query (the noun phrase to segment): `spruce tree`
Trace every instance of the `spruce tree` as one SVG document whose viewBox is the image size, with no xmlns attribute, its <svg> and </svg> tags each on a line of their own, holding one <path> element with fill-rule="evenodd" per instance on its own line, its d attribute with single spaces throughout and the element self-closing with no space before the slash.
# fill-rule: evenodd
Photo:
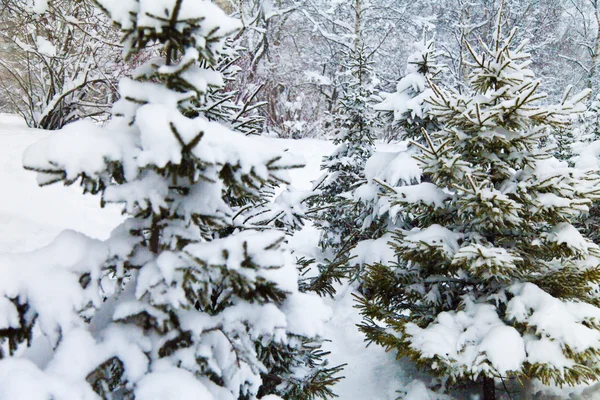
<svg viewBox="0 0 600 400">
<path fill-rule="evenodd" d="M 387 119 L 386 129 L 394 133 L 394 138 L 406 141 L 406 149 L 393 152 L 386 151 L 374 152 L 365 164 L 363 172 L 364 178 L 362 184 L 353 191 L 351 199 L 355 210 L 356 225 L 361 231 L 359 240 L 350 251 L 349 269 L 354 271 L 354 276 L 359 277 L 366 264 L 388 261 L 392 258 L 393 252 L 389 245 L 391 234 L 395 229 L 411 227 L 411 217 L 402 212 L 400 208 L 389 202 L 391 193 L 404 193 L 407 187 L 420 182 L 422 178 L 421 168 L 412 158 L 415 149 L 411 141 L 422 142 L 418 135 L 424 127 L 431 128 L 438 127 L 439 123 L 430 113 L 430 107 L 428 100 L 432 94 L 430 84 L 441 70 L 436 63 L 436 54 L 433 41 L 424 38 L 422 42 L 415 43 L 415 52 L 408 57 L 407 73 L 398 83 L 396 93 L 379 93 L 383 100 L 373 107 L 380 111 L 378 119 Z"/>
<path fill-rule="evenodd" d="M 61 331 L 57 352 L 78 352 L 94 354 L 86 364 L 85 380 L 103 399 L 116 398 L 147 400 L 172 396 L 178 399 L 254 399 L 272 394 L 288 399 L 330 398 L 340 367 L 328 368 L 320 347 L 324 311 L 319 297 L 299 292 L 297 272 L 286 246 L 285 233 L 269 223 L 253 224 L 238 217 L 255 205 L 267 205 L 261 196 L 279 184 L 287 182 L 287 170 L 301 165 L 295 158 L 268 145 L 264 139 L 246 136 L 249 124 L 232 117 L 245 109 L 230 102 L 231 95 L 218 92 L 225 85 L 223 56 L 230 56 L 226 41 L 241 25 L 209 1 L 183 0 L 142 1 L 130 0 L 100 0 L 96 2 L 122 31 L 126 58 L 157 43 L 163 58 L 151 60 L 135 70 L 132 79 L 123 79 L 119 87 L 121 98 L 113 107 L 113 121 L 105 128 L 85 121 L 71 124 L 57 134 L 30 147 L 24 157 L 25 167 L 38 172 L 40 185 L 61 181 L 68 185 L 79 182 L 85 192 L 100 194 L 102 203 L 120 203 L 129 218 L 115 230 L 105 244 L 105 257 L 79 279 L 82 287 L 92 290 L 104 287 L 106 300 L 97 312 L 82 316 L 92 320 L 82 332 Z M 39 312 L 25 307 L 23 313 Z M 20 335 L 21 340 L 28 340 L 31 335 Z"/>
<path fill-rule="evenodd" d="M 596 98 L 591 101 L 585 113 L 581 116 L 580 121 L 579 128 L 576 135 L 576 140 L 586 143 L 590 143 L 600 139 L 600 95 L 597 95 Z"/>
<path fill-rule="evenodd" d="M 422 41 L 414 44 L 414 51 L 409 56 L 407 61 L 406 74 L 403 78 L 399 80 L 394 93 L 381 92 L 379 95 L 383 100 L 373 108 L 382 112 L 388 121 L 387 129 L 390 133 L 386 135 L 389 140 L 406 140 L 422 142 L 424 137 L 421 132 L 423 128 L 431 131 L 439 128 L 436 121 L 429 112 L 430 106 L 427 100 L 431 95 L 430 82 L 436 80 L 441 68 L 436 62 L 435 39 L 427 39 L 424 33 Z"/>
<path fill-rule="evenodd" d="M 415 51 L 409 56 L 406 70 L 407 74 L 397 83 L 397 91 L 393 93 L 382 92 L 378 95 L 384 100 L 373 107 L 388 119 L 387 128 L 394 133 L 396 139 L 407 141 L 407 151 L 374 153 L 373 157 L 365 163 L 364 173 L 365 181 L 354 193 L 354 201 L 360 204 L 360 226 L 365 230 L 370 232 L 369 239 L 379 239 L 391 231 L 399 227 L 406 227 L 409 222 L 402 213 L 398 213 L 398 208 L 390 204 L 385 194 L 394 193 L 397 187 L 410 185 L 420 182 L 422 175 L 420 168 L 411 158 L 414 148 L 411 142 L 424 143 L 422 128 L 433 129 L 439 127 L 438 121 L 431 115 L 428 100 L 433 93 L 429 85 L 440 71 L 440 67 L 436 64 L 436 54 L 433 40 L 426 40 L 424 37 L 423 42 L 415 43 Z"/>
<path fill-rule="evenodd" d="M 356 241 L 355 235 L 357 231 L 356 220 L 347 196 L 355 188 L 364 181 L 364 169 L 366 161 L 373 154 L 375 135 L 375 115 L 368 101 L 373 93 L 372 84 L 373 73 L 371 60 L 364 45 L 359 43 L 354 50 L 348 52 L 346 58 L 347 62 L 346 69 L 348 80 L 344 86 L 344 94 L 341 99 L 338 111 L 333 117 L 334 143 L 337 147 L 332 154 L 324 158 L 321 167 L 325 172 L 315 186 L 319 194 L 318 201 L 313 210 L 313 218 L 316 225 L 323 229 L 319 244 L 322 249 L 329 249 L 335 253 L 349 240 Z"/>
<path fill-rule="evenodd" d="M 321 169 L 326 171 L 316 183 L 313 189 L 315 196 L 309 200 L 311 218 L 316 226 L 321 229 L 319 245 L 326 255 L 325 262 L 317 265 L 318 274 L 304 280 L 305 289 L 322 294 L 333 295 L 334 291 L 332 284 L 349 275 L 356 275 L 348 267 L 351 248 L 369 233 L 362 231 L 360 217 L 363 211 L 360 203 L 354 200 L 352 193 L 359 186 L 365 182 L 364 170 L 366 162 L 373 152 L 377 121 L 371 103 L 374 79 L 371 56 L 362 41 L 357 40 L 353 49 L 346 53 L 346 76 L 347 80 L 337 113 L 333 115 L 334 142 L 337 146 L 333 153 L 322 160 Z M 306 268 L 315 260 L 300 260 L 301 267 Z"/>
<path fill-rule="evenodd" d="M 585 93 L 556 105 L 543 106 L 540 85 L 529 68 L 530 57 L 524 50 L 525 43 L 514 47 L 515 31 L 502 40 L 499 17 L 497 36 L 491 48 L 482 43 L 482 55 L 467 45 L 473 59 L 468 90 L 462 93 L 433 86 L 432 113 L 445 126 L 442 130 L 424 133 L 425 143 L 415 157 L 428 180 L 390 195 L 390 201 L 411 217 L 415 228 L 395 231 L 396 263 L 372 265 L 365 277 L 365 295 L 358 303 L 364 318 L 360 328 L 370 340 L 409 358 L 450 384 L 463 381 L 482 382 L 485 400 L 495 398 L 494 378 L 540 379 L 544 384 L 567 385 L 596 381 L 600 376 L 600 302 L 591 289 L 600 282 L 599 247 L 581 234 L 572 224 L 577 217 L 587 212 L 593 200 L 598 198 L 599 184 L 597 171 L 578 171 L 553 158 L 540 143 L 551 127 L 559 127 L 568 123 L 573 112 L 580 112 Z"/>
<path fill-rule="evenodd" d="M 542 143 L 545 145 L 553 148 L 553 156 L 559 160 L 562 160 L 570 165 L 574 165 L 575 147 L 577 147 L 577 142 L 581 140 L 584 135 L 581 128 L 577 126 L 577 119 L 585 118 L 589 115 L 589 111 L 584 113 L 574 114 L 570 121 L 562 125 L 550 128 L 550 133 L 547 138 L 542 139 Z M 572 90 L 572 86 L 569 86 L 563 95 L 563 99 L 568 98 Z"/>
<path fill-rule="evenodd" d="M 589 105 L 586 111 L 580 118 L 579 124 L 575 136 L 576 142 L 573 146 L 574 153 L 579 153 L 573 156 L 575 166 L 582 169 L 595 168 L 600 167 L 598 160 L 598 156 L 600 144 L 600 96 L 598 96 Z M 596 201 L 590 209 L 589 213 L 582 216 L 578 225 L 578 229 L 595 243 L 600 245 L 600 202 Z"/>
</svg>

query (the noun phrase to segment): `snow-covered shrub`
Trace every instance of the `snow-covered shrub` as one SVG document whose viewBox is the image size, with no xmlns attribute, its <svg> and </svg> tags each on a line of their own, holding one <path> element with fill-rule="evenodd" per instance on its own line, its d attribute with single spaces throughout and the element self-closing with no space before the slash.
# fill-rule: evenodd
<svg viewBox="0 0 600 400">
<path fill-rule="evenodd" d="M 61 304 L 45 303 L 17 277 L 3 292 L 1 307 L 8 312 L 4 327 L 23 330 L 7 340 L 29 341 L 36 326 L 57 345 L 46 365 L 35 365 L 13 357 L 0 362 L 0 369 L 8 372 L 7 393 L 18 390 L 13 382 L 48 382 L 48 390 L 31 395 L 28 400 L 99 398 L 244 400 L 281 396 L 287 399 L 329 398 L 339 367 L 328 368 L 319 347 L 327 310 L 316 295 L 299 292 L 296 267 L 287 248 L 284 231 L 271 228 L 271 223 L 243 224 L 238 217 L 251 205 L 264 205 L 262 195 L 288 178 L 287 171 L 302 162 L 272 146 L 263 138 L 244 135 L 245 128 L 235 124 L 230 111 L 219 109 L 218 89 L 225 84 L 219 61 L 227 51 L 226 39 L 239 28 L 239 23 L 209 1 L 187 0 L 138 1 L 134 0 L 100 0 L 96 2 L 122 31 L 125 53 L 128 58 L 156 42 L 162 47 L 163 58 L 150 60 L 135 70 L 132 79 L 122 79 L 119 86 L 121 98 L 113 107 L 113 120 L 104 128 L 87 121 L 75 122 L 29 148 L 24 156 L 25 167 L 37 172 L 39 184 L 79 182 L 85 192 L 100 194 L 102 203 L 119 203 L 129 217 L 107 241 L 78 252 L 81 257 L 66 261 L 60 272 L 50 271 L 31 280 L 50 278 L 37 286 L 66 287 Z M 86 239 L 78 239 L 82 249 L 86 247 Z M 55 267 L 52 257 L 45 262 Z M 280 220 L 277 210 L 271 211 Z"/>
<path fill-rule="evenodd" d="M 50 0 L 44 1 L 6 0 L 0 12 L 0 91 L 5 103 L 4 110 L 20 114 L 30 127 L 55 130 L 70 122 L 87 117 L 106 118 L 116 92 L 116 83 L 125 70 L 123 64 L 115 61 L 119 60 L 120 48 L 117 35 L 110 22 L 91 0 L 80 1 L 70 0 Z"/>
<path fill-rule="evenodd" d="M 432 114 L 444 125 L 444 129 L 426 134 L 426 142 L 415 157 L 428 181 L 389 195 L 389 202 L 410 214 L 415 227 L 396 231 L 393 238 L 397 262 L 372 265 L 365 279 L 365 295 L 359 304 L 365 319 L 361 328 L 369 339 L 410 358 L 427 370 L 451 383 L 459 381 L 483 381 L 485 399 L 494 399 L 494 378 L 535 378 L 558 386 L 596 381 L 600 375 L 600 310 L 592 285 L 600 282 L 599 247 L 581 234 L 571 223 L 598 198 L 599 170 L 577 170 L 551 157 L 540 142 L 549 129 L 569 123 L 573 113 L 582 111 L 586 92 L 555 105 L 539 105 L 544 96 L 538 92 L 540 84 L 529 69 L 530 57 L 524 50 L 525 44 L 514 47 L 515 30 L 503 41 L 498 27 L 497 39 L 491 47 L 483 46 L 484 54 L 478 54 L 468 45 L 472 58 L 469 90 L 462 93 L 433 86 Z"/>
</svg>

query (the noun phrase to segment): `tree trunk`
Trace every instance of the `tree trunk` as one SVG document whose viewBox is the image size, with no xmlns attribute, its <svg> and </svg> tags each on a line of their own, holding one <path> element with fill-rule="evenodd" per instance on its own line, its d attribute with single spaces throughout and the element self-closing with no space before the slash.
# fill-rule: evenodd
<svg viewBox="0 0 600 400">
<path fill-rule="evenodd" d="M 495 385 L 494 378 L 487 377 L 483 377 L 483 400 L 494 400 L 496 399 L 495 390 Z"/>
<path fill-rule="evenodd" d="M 361 27 L 362 23 L 361 19 L 362 15 L 361 0 L 355 0 L 355 25 L 354 32 L 355 36 L 354 41 L 354 51 L 357 52 L 362 38 L 361 35 Z"/>
<path fill-rule="evenodd" d="M 149 246 L 150 251 L 155 254 L 158 254 L 160 249 L 160 228 L 159 224 L 160 217 L 154 214 L 152 218 L 152 223 L 150 231 Z"/>
<path fill-rule="evenodd" d="M 591 51 L 591 62 L 589 71 L 588 82 L 588 88 L 594 90 L 595 76 L 597 72 L 599 58 L 600 56 L 600 4 L 597 0 L 591 3 L 594 7 L 595 17 L 597 26 L 596 27 L 596 36 L 594 45 Z"/>
</svg>

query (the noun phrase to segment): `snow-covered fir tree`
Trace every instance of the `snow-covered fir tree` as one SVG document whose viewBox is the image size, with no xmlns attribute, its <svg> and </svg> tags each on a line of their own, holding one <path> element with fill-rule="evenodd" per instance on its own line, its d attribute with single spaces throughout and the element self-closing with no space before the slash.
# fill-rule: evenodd
<svg viewBox="0 0 600 400">
<path fill-rule="evenodd" d="M 424 139 L 420 129 L 434 130 L 438 128 L 436 121 L 428 111 L 430 107 L 427 100 L 432 94 L 429 81 L 433 81 L 440 71 L 440 66 L 436 62 L 435 39 L 427 39 L 423 34 L 423 40 L 414 44 L 414 51 L 409 55 L 407 63 L 406 74 L 403 78 L 399 80 L 394 93 L 382 92 L 378 95 L 384 99 L 373 107 L 387 116 L 388 124 L 386 130 L 390 132 L 385 136 L 390 140 L 410 140 L 420 142 Z"/>
<path fill-rule="evenodd" d="M 372 63 L 369 59 L 369 55 L 364 45 L 360 45 L 355 49 L 347 54 L 347 67 L 348 81 L 337 112 L 333 117 L 334 143 L 337 147 L 331 155 L 325 157 L 321 166 L 325 173 L 315 186 L 320 193 L 319 202 L 314 212 L 314 219 L 317 225 L 324 229 L 319 245 L 324 249 L 338 250 L 356 231 L 355 215 L 348 206 L 348 197 L 343 197 L 364 180 L 364 166 L 366 161 L 373 153 L 375 134 L 375 116 L 369 101 L 372 94 Z"/>
<path fill-rule="evenodd" d="M 582 141 L 589 142 L 592 140 L 587 132 L 594 129 L 589 129 L 593 123 L 591 117 L 592 114 L 590 108 L 585 112 L 574 114 L 569 122 L 559 126 L 551 127 L 550 133 L 542 141 L 543 144 L 553 149 L 553 156 L 559 160 L 564 161 L 573 166 L 577 151 L 577 147 L 581 146 Z M 563 100 L 568 99 L 574 87 L 570 86 L 564 91 Z"/>
<path fill-rule="evenodd" d="M 340 277 L 345 266 L 349 250 L 363 235 L 360 225 L 361 206 L 351 198 L 353 190 L 365 181 L 364 170 L 366 160 L 373 154 L 376 124 L 376 117 L 370 102 L 373 91 L 372 63 L 367 48 L 358 41 L 353 50 L 347 53 L 346 75 L 348 80 L 344 86 L 345 93 L 340 100 L 339 109 L 333 117 L 332 124 L 335 130 L 334 142 L 337 146 L 332 154 L 324 158 L 321 168 L 326 171 L 315 185 L 314 190 L 317 195 L 311 203 L 311 216 L 316 226 L 322 229 L 319 245 L 329 258 L 325 265 L 319 266 L 321 278 L 329 281 L 331 277 Z"/>
<path fill-rule="evenodd" d="M 398 224 L 398 217 L 402 217 L 389 202 L 389 198 L 383 195 L 394 191 L 396 187 L 417 183 L 421 178 L 421 168 L 410 158 L 413 151 L 411 142 L 420 143 L 424 141 L 421 130 L 425 128 L 429 130 L 440 126 L 431 114 L 428 100 L 433 93 L 429 85 L 439 71 L 439 67 L 435 62 L 434 40 L 424 40 L 414 44 L 415 50 L 409 57 L 405 76 L 397 83 L 397 91 L 393 93 L 382 92 L 378 95 L 384 99 L 373 107 L 388 115 L 387 129 L 393 131 L 396 139 L 410 141 L 406 144 L 407 150 L 396 152 L 376 152 L 365 164 L 364 173 L 365 181 L 354 193 L 354 200 L 361 204 L 362 212 L 360 221 L 362 228 L 372 231 L 371 239 L 376 239 L 404 223 Z"/>
<path fill-rule="evenodd" d="M 600 154 L 600 96 L 597 96 L 590 104 L 585 112 L 580 116 L 578 125 L 574 135 L 576 141 L 571 144 L 570 153 L 576 167 L 581 169 L 600 168 L 599 156 Z M 599 245 L 600 243 L 600 203 L 596 200 L 590 209 L 589 213 L 583 215 L 579 222 L 578 227 L 583 234 Z"/>
<path fill-rule="evenodd" d="M 286 247 L 285 233 L 271 224 L 281 213 L 265 223 L 239 222 L 246 205 L 262 204 L 265 191 L 287 181 L 287 170 L 301 165 L 299 161 L 259 137 L 249 137 L 230 128 L 247 132 L 232 119 L 229 111 L 214 112 L 227 96 L 218 98 L 218 89 L 225 84 L 219 62 L 227 51 L 226 40 L 240 25 L 210 1 L 183 0 L 138 1 L 134 0 L 100 0 L 96 1 L 122 31 L 125 55 L 129 57 L 150 45 L 159 44 L 164 58 L 151 60 L 135 70 L 133 78 L 120 80 L 120 99 L 113 107 L 114 118 L 106 128 L 87 121 L 76 122 L 28 149 L 24 157 L 25 167 L 38 172 L 38 183 L 79 183 L 87 193 L 100 194 L 102 202 L 122 204 L 127 218 L 104 243 L 67 233 L 60 248 L 66 261 L 49 258 L 46 268 L 25 259 L 23 270 L 0 287 L 0 305 L 10 318 L 1 321 L 1 338 L 8 341 L 10 355 L 23 342 L 31 342 L 33 329 L 40 329 L 56 347 L 46 368 L 12 358 L 3 367 L 37 382 L 52 382 L 47 390 L 27 399 L 65 398 L 57 388 L 69 387 L 78 399 L 115 398 L 146 400 L 161 398 L 223 400 L 269 398 L 310 399 L 331 397 L 340 367 L 328 368 L 319 345 L 327 312 L 318 296 L 299 292 L 297 270 Z M 44 304 L 53 294 L 60 300 Z M 39 269 L 39 276 L 32 276 L 33 265 Z"/>
<path fill-rule="evenodd" d="M 529 68 L 531 58 L 524 50 L 525 43 L 514 47 L 515 30 L 503 40 L 499 21 L 496 39 L 491 48 L 482 44 L 483 54 L 478 54 L 468 45 L 472 58 L 469 90 L 462 94 L 434 86 L 431 111 L 445 129 L 425 134 L 425 141 L 416 157 L 428 181 L 403 188 L 402 192 L 390 195 L 390 201 L 411 217 L 415 228 L 395 231 L 396 263 L 371 265 L 365 279 L 365 295 L 359 303 L 364 319 L 361 328 L 368 339 L 411 359 L 449 384 L 466 381 L 482 382 L 485 400 L 495 398 L 495 379 L 510 377 L 541 380 L 544 384 L 565 385 L 596 381 L 600 376 L 600 304 L 591 287 L 600 282 L 599 247 L 580 233 L 572 224 L 598 197 L 598 170 L 577 170 L 553 158 L 540 143 L 551 127 L 558 127 L 570 122 L 572 113 L 582 111 L 585 92 L 557 105 L 542 105 L 543 94 L 539 93 L 540 83 Z"/>
<path fill-rule="evenodd" d="M 357 225 L 362 230 L 361 239 L 350 252 L 351 258 L 350 265 L 359 272 L 367 264 L 391 261 L 394 252 L 390 247 L 391 233 L 396 229 L 409 227 L 411 222 L 400 208 L 389 202 L 391 193 L 400 194 L 409 189 L 402 188 L 421 182 L 422 174 L 421 168 L 412 157 L 415 149 L 411 142 L 420 143 L 424 141 L 421 129 L 425 128 L 430 129 L 438 127 L 439 123 L 430 113 L 429 99 L 433 92 L 429 86 L 441 69 L 435 62 L 434 40 L 424 40 L 414 44 L 415 50 L 409 58 L 405 76 L 398 83 L 396 93 L 379 93 L 383 100 L 374 106 L 386 120 L 385 129 L 393 133 L 393 139 L 404 141 L 405 148 L 394 152 L 387 151 L 375 152 L 366 162 L 363 170 L 364 178 L 362 183 L 352 194 L 352 201 L 360 211 L 357 216 Z"/>
<path fill-rule="evenodd" d="M 584 148 L 593 142 L 600 139 L 600 94 L 596 98 L 591 101 L 585 112 L 581 114 L 575 124 L 576 128 L 574 134 L 575 143 L 574 144 L 575 153 L 580 153 L 582 148 Z"/>
<path fill-rule="evenodd" d="M 572 126 L 563 126 L 565 127 L 560 127 L 553 131 L 551 139 L 548 144 L 553 146 L 553 156 L 558 159 L 566 162 L 571 163 L 574 155 L 573 152 L 573 144 L 577 141 Z"/>
</svg>

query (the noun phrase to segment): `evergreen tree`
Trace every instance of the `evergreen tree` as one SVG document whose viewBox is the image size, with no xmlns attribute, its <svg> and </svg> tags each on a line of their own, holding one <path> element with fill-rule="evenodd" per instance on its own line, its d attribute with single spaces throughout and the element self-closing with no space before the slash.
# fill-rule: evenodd
<svg viewBox="0 0 600 400">
<path fill-rule="evenodd" d="M 433 93 L 429 86 L 440 70 L 435 61 L 434 41 L 424 39 L 422 43 L 415 43 L 415 52 L 409 56 L 406 76 L 399 80 L 396 93 L 379 93 L 384 100 L 373 107 L 389 116 L 388 129 L 395 133 L 396 138 L 409 141 L 408 150 L 395 153 L 387 152 L 377 153 L 365 164 L 364 173 L 366 180 L 354 193 L 354 198 L 361 206 L 360 222 L 363 229 L 368 229 L 372 234 L 369 239 L 377 239 L 398 227 L 405 226 L 407 222 L 397 208 L 390 204 L 385 194 L 395 193 L 396 188 L 417 183 L 421 180 L 421 168 L 410 158 L 414 150 L 410 142 L 423 143 L 422 129 L 433 129 L 439 127 L 438 121 L 431 115 L 428 100 Z"/>
<path fill-rule="evenodd" d="M 337 112 L 333 117 L 333 125 L 335 129 L 334 142 L 337 146 L 332 154 L 324 158 L 321 168 L 326 171 L 313 188 L 315 195 L 309 202 L 311 217 L 317 227 L 321 229 L 319 245 L 326 255 L 325 262 L 316 265 L 317 274 L 304 280 L 305 289 L 315 291 L 320 294 L 333 295 L 334 291 L 332 284 L 348 275 L 355 275 L 348 269 L 349 253 L 351 248 L 368 233 L 362 231 L 360 223 L 361 205 L 353 199 L 353 191 L 365 181 L 364 170 L 366 161 L 373 154 L 375 134 L 377 126 L 375 115 L 370 102 L 373 91 L 373 80 L 371 55 L 361 41 L 357 40 L 353 49 L 346 53 L 346 75 L 348 80 L 344 86 L 344 92 Z M 301 269 L 307 272 L 307 267 L 315 260 L 301 260 Z"/>
<path fill-rule="evenodd" d="M 361 231 L 360 239 L 350 251 L 350 266 L 356 277 L 360 275 L 366 264 L 390 261 L 393 256 L 393 252 L 389 245 L 391 234 L 395 229 L 410 227 L 411 221 L 399 208 L 389 202 L 390 194 L 399 194 L 407 191 L 404 187 L 419 183 L 422 178 L 421 168 L 412 157 L 414 147 L 411 142 L 422 142 L 417 133 L 422 137 L 421 131 L 424 127 L 431 128 L 439 126 L 437 120 L 431 115 L 428 100 L 432 94 L 429 84 L 440 71 L 435 62 L 434 40 L 424 40 L 415 44 L 415 52 L 408 58 L 407 73 L 397 84 L 397 93 L 379 93 L 385 99 L 373 107 L 377 110 L 382 111 L 380 115 L 388 116 L 387 129 L 394 133 L 395 138 L 409 141 L 406 149 L 394 152 L 384 151 L 375 153 L 366 161 L 363 172 L 364 179 L 361 185 L 353 191 L 351 199 L 355 208 L 356 225 Z"/>
<path fill-rule="evenodd" d="M 483 381 L 484 399 L 495 399 L 494 379 L 510 376 L 539 379 L 545 384 L 568 385 L 596 381 L 600 375 L 600 303 L 591 290 L 593 285 L 600 282 L 599 247 L 584 237 L 571 223 L 588 209 L 599 193 L 597 171 L 582 172 L 554 159 L 539 143 L 551 127 L 558 127 L 568 123 L 573 112 L 579 112 L 586 93 L 552 106 L 540 105 L 539 83 L 529 69 L 530 56 L 523 51 L 525 44 L 513 47 L 516 30 L 502 41 L 499 18 L 496 40 L 492 47 L 482 44 L 484 54 L 476 54 L 471 46 L 467 46 L 473 58 L 468 90 L 463 94 L 433 86 L 432 112 L 445 128 L 425 135 L 426 142 L 416 156 L 428 180 L 390 196 L 390 202 L 404 209 L 415 225 L 413 229 L 398 230 L 393 237 L 397 263 L 371 265 L 365 279 L 365 294 L 358 304 L 365 319 L 360 327 L 369 340 L 395 350 L 449 383 L 464 381 Z"/>
<path fill-rule="evenodd" d="M 543 138 L 542 142 L 544 145 L 553 147 L 553 154 L 556 159 L 567 162 L 571 167 L 574 163 L 575 149 L 577 146 L 579 141 L 586 135 L 584 134 L 581 126 L 577 126 L 577 121 L 582 118 L 585 120 L 590 114 L 589 110 L 584 113 L 574 114 L 570 121 L 562 125 L 550 128 L 550 133 L 548 136 L 549 140 Z M 573 87 L 569 86 L 563 95 L 563 100 L 568 99 Z"/>
<path fill-rule="evenodd" d="M 579 122 L 578 128 L 575 134 L 576 141 L 573 147 L 575 166 L 581 169 L 599 168 L 598 154 L 600 153 L 600 96 L 597 96 L 595 100 L 591 102 L 586 111 L 581 117 Z M 584 235 L 592 240 L 595 244 L 600 244 L 600 202 L 596 201 L 590 209 L 589 213 L 583 216 L 577 226 Z"/>
<path fill-rule="evenodd" d="M 337 147 L 332 154 L 324 158 L 321 168 L 326 171 L 314 188 L 319 191 L 318 201 L 313 208 L 313 218 L 316 225 L 322 229 L 322 235 L 319 242 L 320 248 L 330 250 L 334 253 L 344 246 L 348 241 L 356 242 L 357 238 L 353 236 L 357 233 L 356 213 L 352 211 L 353 206 L 347 195 L 364 180 L 364 169 L 366 161 L 373 153 L 374 143 L 375 117 L 369 102 L 372 92 L 372 63 L 364 45 L 359 44 L 355 49 L 347 53 L 347 67 L 348 81 L 344 87 L 345 91 L 340 101 L 338 112 L 333 116 L 334 136 L 334 143 Z"/>
<path fill-rule="evenodd" d="M 593 140 L 598 140 L 600 137 L 600 95 L 597 95 L 595 99 L 591 102 L 589 107 L 585 115 L 586 132 L 587 134 L 586 138 L 593 138 Z"/>
<path fill-rule="evenodd" d="M 233 117 L 248 107 L 237 107 L 229 94 L 218 93 L 225 83 L 222 55 L 229 56 L 226 40 L 240 25 L 209 1 L 184 0 L 140 1 L 132 0 L 100 0 L 96 2 L 121 29 L 127 58 L 157 42 L 161 47 L 162 59 L 154 59 L 136 69 L 132 79 L 123 79 L 119 86 L 121 98 L 113 107 L 113 121 L 104 129 L 86 121 L 69 124 L 65 129 L 29 148 L 24 158 L 25 167 L 38 172 L 40 184 L 80 182 L 85 192 L 101 193 L 102 203 L 120 203 L 129 217 L 104 244 L 104 260 L 96 260 L 92 272 L 81 273 L 80 285 L 91 292 L 103 286 L 107 299 L 97 312 L 85 315 L 91 322 L 75 333 L 63 326 L 58 341 L 57 354 L 93 354 L 79 373 L 102 398 L 133 398 L 144 400 L 174 396 L 178 399 L 254 399 L 272 394 L 288 399 L 309 399 L 333 397 L 330 386 L 340 379 L 336 375 L 340 367 L 328 368 L 320 348 L 324 311 L 318 296 L 298 292 L 297 273 L 285 243 L 285 234 L 271 225 L 276 218 L 261 224 L 243 223 L 238 217 L 257 204 L 266 204 L 261 196 L 279 184 L 287 182 L 287 170 L 300 165 L 292 156 L 272 148 L 263 139 L 244 135 L 249 125 Z M 26 303 L 19 311 L 31 321 L 43 310 Z M 33 322 L 19 325 L 28 331 L 17 338 L 29 341 Z"/>
<path fill-rule="evenodd" d="M 436 55 L 434 39 L 428 39 L 423 34 L 423 40 L 414 44 L 414 52 L 408 56 L 406 75 L 398 81 L 395 93 L 382 92 L 379 94 L 383 99 L 379 104 L 375 105 L 375 109 L 383 112 L 389 121 L 387 129 L 389 133 L 385 136 L 390 140 L 407 140 L 423 142 L 422 128 L 431 131 L 439 129 L 437 122 L 429 112 L 430 106 L 427 100 L 432 94 L 429 82 L 435 80 L 440 71 L 440 66 L 436 64 Z"/>
<path fill-rule="evenodd" d="M 576 124 L 577 128 L 574 135 L 577 147 L 585 147 L 591 144 L 591 143 L 600 139 L 600 94 L 596 98 L 591 101 L 585 112 L 580 115 Z"/>
<path fill-rule="evenodd" d="M 554 147 L 553 156 L 558 159 L 564 161 L 568 163 L 572 163 L 573 153 L 573 146 L 575 143 L 575 137 L 572 126 L 565 126 L 554 129 L 552 133 L 552 144 Z"/>
</svg>

